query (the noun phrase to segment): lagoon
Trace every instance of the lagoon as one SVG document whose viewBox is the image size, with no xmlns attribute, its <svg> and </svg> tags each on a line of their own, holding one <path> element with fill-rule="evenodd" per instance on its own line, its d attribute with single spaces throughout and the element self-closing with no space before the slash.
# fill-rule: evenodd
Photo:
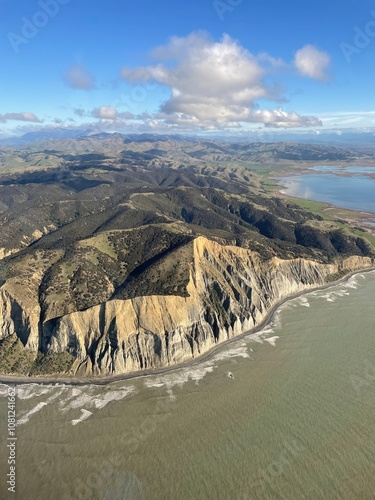
<svg viewBox="0 0 375 500">
<path fill-rule="evenodd" d="M 312 173 L 277 178 L 278 182 L 283 186 L 282 192 L 287 195 L 299 198 L 307 199 L 329 203 L 338 207 L 375 213 L 375 179 L 366 174 L 374 174 L 375 169 L 371 167 L 346 167 L 346 168 L 326 166 L 316 166 L 311 169 Z"/>
</svg>

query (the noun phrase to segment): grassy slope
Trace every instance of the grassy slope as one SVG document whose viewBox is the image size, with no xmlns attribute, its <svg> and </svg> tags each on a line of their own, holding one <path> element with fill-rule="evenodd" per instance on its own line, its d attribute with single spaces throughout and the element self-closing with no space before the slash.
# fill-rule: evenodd
<svg viewBox="0 0 375 500">
<path fill-rule="evenodd" d="M 327 262 L 352 254 L 369 255 L 375 253 L 370 247 L 358 242 L 365 238 L 374 246 L 375 238 L 357 227 L 353 228 L 342 219 L 349 214 L 336 212 L 324 203 L 283 197 L 274 194 L 275 182 L 271 177 L 275 171 L 296 169 L 299 163 L 256 163 L 236 158 L 233 149 L 223 151 L 216 147 L 191 146 L 191 152 L 166 150 L 163 157 L 142 153 L 146 146 L 137 143 L 132 154 L 117 156 L 70 154 L 68 159 L 60 158 L 64 167 L 34 171 L 34 164 L 28 167 L 28 171 L 14 177 L 0 176 L 0 193 L 3 204 L 0 211 L 0 229 L 4 248 L 23 248 L 19 253 L 0 261 L 0 282 L 10 287 L 13 293 L 38 298 L 42 307 L 44 321 L 50 321 L 64 314 L 84 309 L 114 298 L 127 298 L 148 294 L 185 295 L 192 255 L 190 241 L 199 235 L 257 250 L 265 259 L 275 255 L 282 258 L 305 257 Z M 0 368 L 10 373 L 31 373 L 66 372 L 71 365 L 71 357 L 50 358 L 40 354 L 36 360 L 32 360 L 19 341 L 15 343 L 6 339 L 0 343 Z M 149 144 L 153 151 L 161 151 L 165 144 Z"/>
</svg>

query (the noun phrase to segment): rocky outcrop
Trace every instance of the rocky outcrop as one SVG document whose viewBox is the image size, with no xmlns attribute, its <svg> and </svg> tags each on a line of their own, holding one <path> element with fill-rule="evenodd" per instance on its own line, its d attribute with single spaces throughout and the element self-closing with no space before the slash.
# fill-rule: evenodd
<svg viewBox="0 0 375 500">
<path fill-rule="evenodd" d="M 0 248 L 0 260 L 4 259 L 6 257 L 18 252 L 20 250 L 18 249 L 12 249 Z"/>
<path fill-rule="evenodd" d="M 111 300 L 85 310 L 71 313 L 42 323 L 38 298 L 21 301 L 6 283 L 0 288 L 0 338 L 17 335 L 25 347 L 36 354 L 38 349 L 48 355 L 70 352 L 76 359 L 70 372 L 77 376 L 118 374 L 147 369 L 174 365 L 198 356 L 220 343 L 252 328 L 259 323 L 277 302 L 300 291 L 323 284 L 338 273 L 369 267 L 374 263 L 368 257 L 350 257 L 336 264 L 322 264 L 314 261 L 302 259 L 283 260 L 275 257 L 265 261 L 255 252 L 234 246 L 225 246 L 202 237 L 198 237 L 190 243 L 193 247 L 193 259 L 190 264 L 190 278 L 187 288 L 188 296 L 158 295 L 142 296 L 126 300 Z"/>
<path fill-rule="evenodd" d="M 13 294 L 8 291 L 4 285 L 0 289 L 0 339 L 15 335 L 20 339 L 25 348 L 32 352 L 37 353 L 39 346 L 40 308 L 38 303 L 30 301 L 21 301 Z"/>
</svg>

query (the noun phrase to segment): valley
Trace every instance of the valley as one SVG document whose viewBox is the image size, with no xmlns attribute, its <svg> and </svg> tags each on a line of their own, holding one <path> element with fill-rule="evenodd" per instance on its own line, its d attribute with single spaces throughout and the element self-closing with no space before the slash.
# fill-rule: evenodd
<svg viewBox="0 0 375 500">
<path fill-rule="evenodd" d="M 275 173 L 296 173 L 313 164 L 372 162 L 372 155 L 334 147 L 286 143 L 270 144 L 225 143 L 160 137 L 129 137 L 118 134 L 101 134 L 82 138 L 43 142 L 12 150 L 12 163 L 0 170 L 0 297 L 0 364 L 2 375 L 101 377 L 172 366 L 198 357 L 220 343 L 255 327 L 275 304 L 292 294 L 327 283 L 356 269 L 371 268 L 375 253 L 371 232 L 359 220 L 354 228 L 349 215 L 316 204 L 286 197 L 271 189 Z M 37 165 L 34 158 L 44 156 L 46 164 Z M 13 158 L 23 157 L 22 169 Z"/>
</svg>

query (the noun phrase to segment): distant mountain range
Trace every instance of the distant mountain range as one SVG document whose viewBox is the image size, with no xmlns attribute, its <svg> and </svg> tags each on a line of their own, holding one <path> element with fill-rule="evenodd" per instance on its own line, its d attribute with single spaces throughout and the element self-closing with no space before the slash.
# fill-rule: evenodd
<svg viewBox="0 0 375 500">
<path fill-rule="evenodd" d="M 176 135 L 139 134 L 127 134 L 98 132 L 94 130 L 86 129 L 88 130 L 77 129 L 56 128 L 52 129 L 36 131 L 27 133 L 19 137 L 0 139 L 0 145 L 7 146 L 21 146 L 34 144 L 47 141 L 64 140 L 69 139 L 86 138 L 94 136 L 98 139 L 102 139 L 108 137 L 116 138 L 120 137 L 132 142 L 135 141 L 147 141 L 151 142 L 156 141 L 182 140 L 187 141 L 193 141 L 198 139 Z"/>
<path fill-rule="evenodd" d="M 14 140 L 17 144 L 6 146 L 13 148 L 20 156 L 24 156 L 25 152 L 46 153 L 60 156 L 68 152 L 72 154 L 96 154 L 100 153 L 112 157 L 119 155 L 141 160 L 149 160 L 153 158 L 164 158 L 169 160 L 200 161 L 238 161 L 263 163 L 269 161 L 279 162 L 288 161 L 352 161 L 368 159 L 374 159 L 374 155 L 371 149 L 345 148 L 329 145 L 313 143 L 283 142 L 227 142 L 174 135 L 102 133 L 86 132 L 77 136 L 77 130 L 64 130 L 58 129 L 52 136 L 46 132 L 33 132 Z"/>
<path fill-rule="evenodd" d="M 138 141 L 146 141 L 150 142 L 171 140 L 178 141 L 193 142 L 209 140 L 224 142 L 263 142 L 267 143 L 278 142 L 290 142 L 344 146 L 363 146 L 369 148 L 375 147 L 375 130 L 361 130 L 349 129 L 345 131 L 326 130 L 316 131 L 291 132 L 285 131 L 281 132 L 255 131 L 243 132 L 240 134 L 230 136 L 218 133 L 209 136 L 199 135 L 195 136 L 176 134 L 164 134 L 164 135 L 145 133 L 141 134 L 131 134 L 100 132 L 96 129 L 91 129 L 56 127 L 57 128 L 46 129 L 30 132 L 18 137 L 6 138 L 0 139 L 0 145 L 7 146 L 23 146 L 48 141 L 72 139 L 89 137 L 94 135 L 98 138 L 103 138 L 107 136 L 119 137 L 120 136 L 126 138 L 131 142 Z"/>
<path fill-rule="evenodd" d="M 313 144 L 283 143 L 226 143 L 212 140 L 190 141 L 178 136 L 100 134 L 54 140 L 48 138 L 29 147 L 0 148 L 0 373 L 42 375 L 61 374 L 78 376 L 111 375 L 170 366 L 196 357 L 221 342 L 257 325 L 277 302 L 293 293 L 332 281 L 351 270 L 368 267 L 375 263 L 375 250 L 360 227 L 353 228 L 344 220 L 323 217 L 268 189 L 270 180 L 264 173 L 318 161 L 352 161 L 371 157 L 353 150 Z"/>
</svg>

